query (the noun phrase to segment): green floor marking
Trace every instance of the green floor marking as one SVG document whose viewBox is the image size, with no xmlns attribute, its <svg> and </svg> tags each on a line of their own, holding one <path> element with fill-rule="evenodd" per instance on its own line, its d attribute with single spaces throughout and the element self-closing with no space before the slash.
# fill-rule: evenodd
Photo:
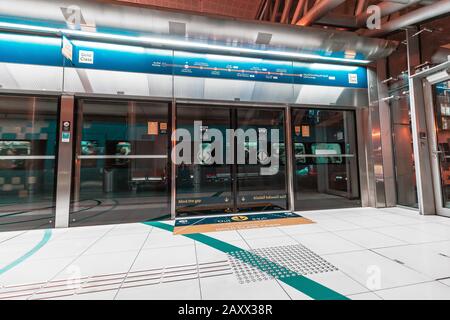
<svg viewBox="0 0 450 320">
<path fill-rule="evenodd" d="M 44 235 L 40 242 L 29 251 L 14 261 L 4 267 L 0 269 L 0 275 L 1 275 L 6 272 L 15 267 L 33 255 L 38 251 L 50 240 L 52 233 L 51 229 L 47 229 L 46 231 L 45 229 Z"/>
<path fill-rule="evenodd" d="M 203 234 L 198 233 L 196 234 L 185 234 L 183 236 L 202 243 L 223 252 L 231 255 L 235 258 L 240 260 L 262 271 L 267 273 L 277 279 L 316 300 L 350 300 L 349 298 L 327 287 L 283 266 L 273 262 L 265 258 L 243 249 Z M 174 227 L 171 225 L 159 222 L 153 222 L 145 222 L 145 224 L 172 232 L 173 232 Z"/>
</svg>

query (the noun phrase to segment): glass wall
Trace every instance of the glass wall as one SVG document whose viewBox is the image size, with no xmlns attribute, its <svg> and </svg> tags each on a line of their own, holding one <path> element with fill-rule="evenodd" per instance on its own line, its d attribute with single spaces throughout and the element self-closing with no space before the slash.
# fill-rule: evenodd
<svg viewBox="0 0 450 320">
<path fill-rule="evenodd" d="M 0 231 L 7 230 L 42 228 L 52 227 L 54 223 L 55 211 L 55 166 L 58 98 L 45 97 L 15 96 L 2 95 L 0 99 Z"/>
<path fill-rule="evenodd" d="M 392 128 L 393 158 L 395 170 L 396 192 L 397 204 L 414 208 L 418 208 L 416 177 L 415 172 L 415 165 L 412 141 L 411 114 L 410 110 L 409 99 L 407 52 L 406 44 L 402 43 L 406 38 L 406 32 L 403 30 L 390 36 L 389 39 L 396 40 L 400 42 L 398 49 L 387 58 L 387 76 L 388 80 L 386 84 L 388 88 L 390 111 Z"/>
<path fill-rule="evenodd" d="M 292 130 L 294 157 L 294 178 L 295 210 L 311 210 L 360 206 L 357 159 L 355 123 L 354 112 L 350 111 L 343 111 L 319 109 L 292 109 Z"/>
<path fill-rule="evenodd" d="M 284 110 L 271 109 L 216 107 L 187 105 L 177 107 L 177 128 L 188 132 L 191 138 L 189 145 L 191 151 L 183 151 L 180 144 L 180 154 L 186 160 L 177 164 L 177 197 L 176 202 L 178 216 L 197 214 L 209 214 L 260 211 L 283 210 L 287 209 L 286 174 L 285 168 L 286 160 L 284 149 Z M 222 144 L 215 144 L 220 139 Z"/>
<path fill-rule="evenodd" d="M 80 100 L 77 104 L 77 140 L 70 221 L 71 226 L 114 223 L 135 222 L 156 219 L 170 218 L 170 170 L 168 158 L 170 145 L 169 110 L 168 104 L 164 103 L 124 101 Z"/>
<path fill-rule="evenodd" d="M 396 181 L 396 188 L 397 204 L 405 206 L 418 208 L 417 189 L 415 170 L 413 147 L 411 124 L 411 118 L 408 93 L 404 93 L 407 87 L 391 91 L 390 93 L 394 98 L 390 100 L 390 108 L 392 125 L 393 141 L 393 151 Z"/>
<path fill-rule="evenodd" d="M 437 151 L 437 155 L 439 163 L 440 175 L 441 180 L 442 204 L 444 208 L 450 208 L 450 81 L 444 81 L 433 86 L 434 94 L 434 111 L 436 123 Z"/>
</svg>

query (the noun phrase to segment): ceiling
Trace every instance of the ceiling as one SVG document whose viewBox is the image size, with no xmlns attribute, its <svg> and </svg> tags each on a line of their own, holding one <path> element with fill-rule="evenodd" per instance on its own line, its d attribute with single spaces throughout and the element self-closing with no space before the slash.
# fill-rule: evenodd
<svg viewBox="0 0 450 320">
<path fill-rule="evenodd" d="M 262 2 L 262 0 L 116 0 L 118 1 L 163 8 L 175 9 L 185 11 L 193 11 L 193 12 L 226 16 L 247 19 L 255 19 L 257 13 Z"/>
<path fill-rule="evenodd" d="M 448 2 L 448 0 L 331 0 L 102 0 L 110 2 L 119 2 L 161 8 L 195 12 L 196 13 L 211 14 L 244 19 L 305 26 L 310 26 L 320 28 L 331 28 L 341 30 L 356 31 L 362 34 L 368 32 L 367 27 L 368 14 L 366 9 L 372 5 L 377 5 L 381 10 L 382 24 L 385 24 L 417 9 L 440 2 Z M 376 34 L 365 34 L 369 36 L 380 36 L 380 31 Z"/>
</svg>

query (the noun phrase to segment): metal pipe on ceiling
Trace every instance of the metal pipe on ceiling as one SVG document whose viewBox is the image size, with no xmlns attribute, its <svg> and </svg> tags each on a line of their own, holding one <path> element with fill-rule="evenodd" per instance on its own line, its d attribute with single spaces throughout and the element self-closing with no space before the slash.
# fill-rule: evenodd
<svg viewBox="0 0 450 320">
<path fill-rule="evenodd" d="M 370 37 L 376 37 L 383 36 L 397 30 L 425 21 L 450 12 L 450 0 L 442 0 L 435 3 L 410 12 L 401 16 L 382 25 L 380 29 L 368 30 L 360 34 Z"/>
<path fill-rule="evenodd" d="M 401 2 L 387 1 L 383 1 L 377 5 L 380 9 L 381 17 L 387 16 L 404 9 L 418 3 L 423 0 L 407 0 L 409 1 Z M 356 19 L 356 24 L 361 27 L 365 25 L 367 20 L 371 16 L 372 12 L 365 10 L 359 14 L 357 14 Z"/>
<path fill-rule="evenodd" d="M 94 26 L 90 32 L 109 30 L 114 30 L 118 32 L 133 33 L 141 37 L 157 37 L 169 40 L 174 39 L 178 41 L 206 43 L 231 47 L 236 49 L 247 48 L 264 51 L 277 51 L 291 53 L 334 52 L 355 51 L 371 61 L 388 56 L 397 48 L 397 42 L 383 39 L 366 38 L 347 32 L 269 23 L 265 22 L 234 19 L 205 15 L 198 15 L 170 10 L 162 10 L 84 0 L 52 0 L 17 0 L 13 1 L 0 1 L 0 10 L 3 18 L 10 18 L 16 21 L 25 21 L 30 24 L 55 25 L 63 25 L 69 28 L 65 15 L 69 3 L 79 8 L 82 15 L 82 21 Z M 256 42 L 262 35 L 269 40 L 263 43 Z M 171 33 L 175 29 L 176 33 Z"/>
<path fill-rule="evenodd" d="M 323 1 L 316 2 L 314 5 L 296 24 L 302 26 L 308 26 L 312 24 L 317 20 L 321 18 L 331 11 L 332 10 L 344 2 L 346 1 L 344 0 L 321 0 Z"/>
</svg>

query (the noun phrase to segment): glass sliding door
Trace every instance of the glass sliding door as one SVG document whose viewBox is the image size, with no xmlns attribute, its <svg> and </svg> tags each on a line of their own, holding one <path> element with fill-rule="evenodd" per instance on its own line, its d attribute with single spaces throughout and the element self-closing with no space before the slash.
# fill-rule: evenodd
<svg viewBox="0 0 450 320">
<path fill-rule="evenodd" d="M 348 111 L 317 109 L 292 109 L 292 133 L 294 160 L 294 173 L 295 210 L 304 210 L 327 209 L 360 206 L 357 160 L 355 122 L 354 112 Z"/>
<path fill-rule="evenodd" d="M 0 99 L 0 231 L 39 228 L 48 228 L 54 226 L 55 210 L 55 162 L 56 148 L 58 99 L 49 97 L 14 96 L 2 95 Z"/>
<path fill-rule="evenodd" d="M 244 164 L 237 163 L 237 184 L 236 188 L 237 194 L 237 205 L 238 211 L 252 211 L 287 210 L 286 173 L 286 160 L 284 144 L 284 110 L 276 110 L 249 108 L 249 109 L 237 109 L 237 128 L 249 133 L 242 150 L 237 143 L 237 152 L 245 152 L 246 155 Z"/>
<path fill-rule="evenodd" d="M 181 105 L 177 107 L 177 130 L 183 130 L 190 135 L 190 147 L 189 156 L 180 151 L 180 155 L 185 161 L 177 162 L 176 193 L 176 210 L 178 216 L 236 213 L 241 212 L 283 210 L 287 210 L 286 171 L 286 157 L 284 151 L 284 111 L 279 109 L 230 107 L 221 107 Z M 178 139 L 179 147 L 183 139 Z"/>
<path fill-rule="evenodd" d="M 168 103 L 130 101 L 85 100 L 77 101 L 77 143 L 70 218 L 70 226 L 115 223 L 137 222 L 158 219 L 170 218 L 170 182 L 169 149 L 170 145 L 169 108 Z"/>
<path fill-rule="evenodd" d="M 226 130 L 232 127 L 232 110 L 228 108 L 196 106 L 177 106 L 177 129 L 187 130 L 191 137 L 189 160 L 177 164 L 177 174 L 176 178 L 177 196 L 176 202 L 177 212 L 181 216 L 189 214 L 209 214 L 232 213 L 235 207 L 232 189 L 233 184 L 232 165 L 226 163 L 225 159 L 226 149 L 225 139 L 222 145 L 222 161 L 210 161 L 211 157 L 219 156 L 218 150 L 212 150 L 214 139 L 212 132 L 220 133 L 222 137 L 226 137 Z"/>
</svg>

